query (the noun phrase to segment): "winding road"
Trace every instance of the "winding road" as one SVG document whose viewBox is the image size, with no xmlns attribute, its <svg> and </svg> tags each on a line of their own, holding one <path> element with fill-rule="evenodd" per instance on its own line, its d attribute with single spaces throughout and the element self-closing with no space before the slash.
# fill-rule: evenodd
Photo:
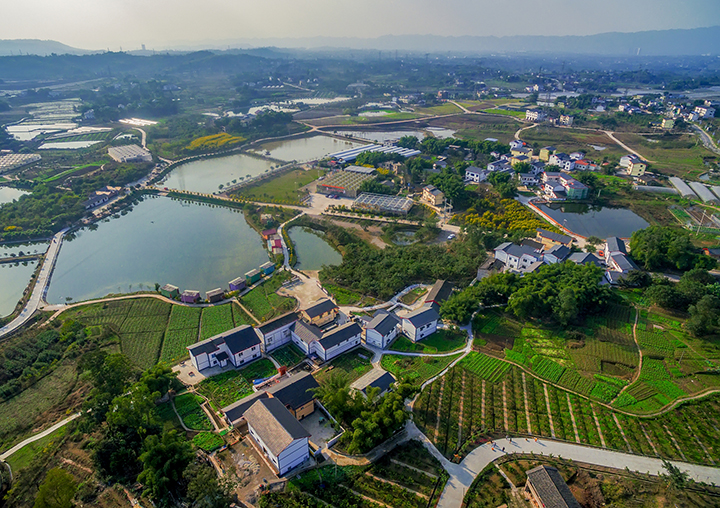
<svg viewBox="0 0 720 508">
<path fill-rule="evenodd" d="M 720 155 L 720 150 L 710 135 L 708 135 L 706 131 L 697 125 L 692 124 L 692 128 L 697 132 L 700 137 L 703 144 L 707 149 L 715 153 Z"/>
<path fill-rule="evenodd" d="M 31 295 L 21 313 L 8 324 L 0 329 L 0 339 L 16 331 L 30 320 L 34 314 L 44 303 L 47 290 L 54 268 L 57 257 L 61 247 L 64 235 L 69 230 L 66 228 L 57 233 L 53 238 L 43 260 L 43 264 L 35 282 Z"/>
</svg>

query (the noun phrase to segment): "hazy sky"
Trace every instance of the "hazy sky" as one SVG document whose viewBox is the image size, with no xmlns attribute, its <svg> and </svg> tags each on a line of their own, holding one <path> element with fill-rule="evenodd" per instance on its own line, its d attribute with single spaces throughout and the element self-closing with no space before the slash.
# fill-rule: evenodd
<svg viewBox="0 0 720 508">
<path fill-rule="evenodd" d="M 0 0 L 0 39 L 52 39 L 77 47 L 89 49 L 136 49 L 143 43 L 157 49 L 187 42 L 236 40 L 249 38 L 335 36 L 346 37 L 373 37 L 390 34 L 481 35 L 584 35 L 612 31 L 631 32 L 635 31 L 720 25 L 720 0 Z"/>
</svg>

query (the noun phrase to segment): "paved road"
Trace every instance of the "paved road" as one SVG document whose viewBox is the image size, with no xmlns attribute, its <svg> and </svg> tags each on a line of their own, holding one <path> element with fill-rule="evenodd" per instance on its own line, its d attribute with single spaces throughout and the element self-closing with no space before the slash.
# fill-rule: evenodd
<svg viewBox="0 0 720 508">
<path fill-rule="evenodd" d="M 692 128 L 698 133 L 704 145 L 707 149 L 712 151 L 717 154 L 720 154 L 720 150 L 711 137 L 700 127 L 692 123 Z"/>
<path fill-rule="evenodd" d="M 521 438 L 512 442 L 505 439 L 497 440 L 495 449 L 489 444 L 482 445 L 469 454 L 460 464 L 453 464 L 443 457 L 441 461 L 450 475 L 450 479 L 446 485 L 438 504 L 438 508 L 460 508 L 465 494 L 476 476 L 490 463 L 508 453 L 531 453 L 557 456 L 600 466 L 623 469 L 626 467 L 632 471 L 656 475 L 665 473 L 661 459 L 638 456 L 630 454 L 547 440 L 527 440 Z M 716 468 L 672 461 L 675 466 L 688 473 L 696 481 L 716 484 L 720 483 L 720 468 Z M 436 457 L 441 454 L 435 450 L 429 449 Z M 435 448 L 427 441 L 423 440 L 425 446 Z M 504 446 L 505 452 L 501 451 Z"/>
<path fill-rule="evenodd" d="M 0 454 L 0 460 L 4 461 L 18 451 L 27 445 L 32 443 L 48 435 L 72 421 L 80 416 L 82 413 L 77 413 L 57 423 L 51 427 L 21 442 L 2 454 Z"/>
<path fill-rule="evenodd" d="M 50 244 L 30 297 L 25 307 L 15 319 L 5 326 L 0 329 L 0 338 L 12 333 L 24 325 L 40 307 L 44 302 L 48 286 L 62 242 L 64 234 L 69 230 L 66 228 L 56 234 Z"/>
<path fill-rule="evenodd" d="M 141 139 L 142 148 L 143 148 L 147 149 L 146 142 L 147 136 L 146 131 L 138 127 L 134 127 L 134 129 L 140 131 L 142 135 L 142 141 Z"/>
</svg>

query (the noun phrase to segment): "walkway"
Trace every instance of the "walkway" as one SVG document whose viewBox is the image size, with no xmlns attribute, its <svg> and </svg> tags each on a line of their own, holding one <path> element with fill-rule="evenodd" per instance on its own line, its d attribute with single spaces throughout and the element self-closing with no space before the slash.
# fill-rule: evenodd
<svg viewBox="0 0 720 508">
<path fill-rule="evenodd" d="M 620 146 L 629 152 L 636 155 L 642 159 L 646 160 L 648 162 L 656 162 L 651 160 L 650 160 L 643 156 L 639 153 L 631 148 L 615 137 L 613 131 L 602 131 L 613 141 Z"/>
<path fill-rule="evenodd" d="M 16 331 L 30 320 L 36 311 L 43 305 L 47 291 L 48 285 L 54 269 L 56 260 L 62 244 L 64 234 L 68 231 L 67 227 L 56 234 L 50 244 L 30 297 L 20 314 L 8 324 L 0 329 L 0 339 Z"/>
<path fill-rule="evenodd" d="M 661 459 L 640 456 L 579 445 L 548 440 L 526 440 L 522 438 L 511 442 L 507 439 L 497 440 L 495 449 L 489 444 L 484 444 L 473 451 L 459 464 L 450 463 L 446 458 L 442 457 L 432 444 L 423 439 L 425 445 L 441 462 L 451 476 L 438 503 L 438 508 L 459 508 L 468 489 L 477 475 L 488 465 L 504 455 L 516 453 L 543 455 L 550 455 L 610 468 L 619 468 L 626 467 L 632 471 L 657 475 L 666 473 Z M 681 462 L 671 461 L 679 469 L 688 473 L 690 477 L 696 481 L 711 484 L 720 484 L 720 469 Z M 500 451 L 505 447 L 505 452 Z"/>
<path fill-rule="evenodd" d="M 30 444 L 43 438 L 69 423 L 79 417 L 82 413 L 77 413 L 57 423 L 51 427 L 31 437 L 26 439 L 0 455 L 0 460 L 4 461 L 18 451 L 29 444 Z"/>
</svg>

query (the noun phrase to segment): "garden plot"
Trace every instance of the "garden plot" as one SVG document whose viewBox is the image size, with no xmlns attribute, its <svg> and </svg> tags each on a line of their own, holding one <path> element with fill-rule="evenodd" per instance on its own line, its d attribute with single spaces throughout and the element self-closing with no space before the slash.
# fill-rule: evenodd
<svg viewBox="0 0 720 508">
<path fill-rule="evenodd" d="M 204 401 L 202 397 L 191 393 L 186 393 L 175 397 L 174 402 L 176 410 L 186 427 L 193 430 L 208 431 L 214 428 L 206 413 L 201 409 L 200 404 Z"/>
<path fill-rule="evenodd" d="M 274 365 L 270 360 L 262 358 L 239 370 L 231 370 L 206 379 L 196 386 L 197 391 L 208 399 L 214 410 L 218 410 L 253 393 L 253 380 L 272 377 L 276 372 Z"/>
</svg>

